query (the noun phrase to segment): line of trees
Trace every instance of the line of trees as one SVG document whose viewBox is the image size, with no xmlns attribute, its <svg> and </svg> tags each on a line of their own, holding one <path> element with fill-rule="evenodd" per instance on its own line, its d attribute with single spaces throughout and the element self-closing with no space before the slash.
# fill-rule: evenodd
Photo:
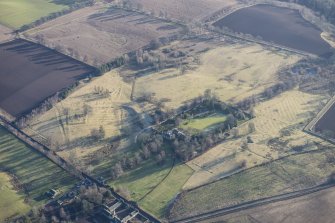
<svg viewBox="0 0 335 223">
<path fill-rule="evenodd" d="M 125 171 L 128 171 L 136 168 L 140 165 L 146 160 L 153 159 L 158 165 L 162 165 L 166 162 L 167 156 L 165 149 L 164 142 L 162 135 L 157 133 L 149 134 L 151 133 L 145 133 L 140 135 L 137 141 L 138 151 L 131 155 L 125 156 L 111 168 L 111 173 L 112 179 L 116 179 L 121 176 L 122 176 Z"/>
<path fill-rule="evenodd" d="M 119 57 L 107 63 L 103 64 L 98 67 L 99 70 L 101 75 L 115 68 L 121 67 L 123 65 L 127 62 L 128 55 L 124 55 L 124 56 Z"/>
<path fill-rule="evenodd" d="M 253 107 L 261 100 L 267 100 L 272 98 L 286 91 L 294 88 L 297 84 L 296 78 L 291 77 L 293 78 L 282 81 L 264 90 L 260 95 L 256 96 L 254 95 L 243 100 L 237 103 L 237 107 L 243 110 L 248 110 L 251 115 L 253 116 Z"/>
<path fill-rule="evenodd" d="M 223 141 L 228 136 L 224 133 L 237 126 L 237 118 L 230 114 L 228 116 L 226 121 L 216 127 L 214 132 L 213 131 L 192 136 L 180 137 L 176 137 L 171 144 L 178 158 L 184 161 L 188 161 L 203 153 L 212 147 Z"/>
<path fill-rule="evenodd" d="M 91 136 L 93 139 L 94 140 L 100 140 L 104 138 L 105 136 L 105 130 L 103 126 L 100 126 L 99 129 L 95 129 L 95 128 L 91 130 Z"/>
<path fill-rule="evenodd" d="M 93 0 L 76 0 L 73 4 L 69 5 L 69 7 L 68 8 L 58 12 L 54 12 L 49 14 L 49 15 L 42 17 L 39 19 L 29 24 L 23 26 L 19 29 L 16 31 L 21 32 L 22 32 L 40 25 L 46 22 L 61 16 L 69 13 L 76 10 L 84 7 L 91 6 L 93 5 L 95 1 Z"/>
<path fill-rule="evenodd" d="M 330 22 L 334 24 L 335 24 L 335 1 L 331 0 L 281 0 L 279 1 L 287 2 L 291 2 L 306 6 L 307 7 L 319 13 L 323 16 Z"/>
<path fill-rule="evenodd" d="M 74 91 L 74 90 L 79 84 L 79 82 L 77 81 L 69 87 L 61 91 L 56 93 L 52 96 L 43 101 L 40 105 L 33 109 L 27 114 L 22 115 L 16 122 L 16 124 L 20 129 L 27 127 L 28 123 L 35 117 L 44 113 L 49 110 L 56 105 L 56 103 L 66 98 L 70 93 Z"/>
</svg>

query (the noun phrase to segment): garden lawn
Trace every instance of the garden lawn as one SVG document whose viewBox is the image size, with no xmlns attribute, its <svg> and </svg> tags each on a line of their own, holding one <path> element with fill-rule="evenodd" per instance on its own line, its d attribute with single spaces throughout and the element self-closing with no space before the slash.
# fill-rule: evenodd
<svg viewBox="0 0 335 223">
<path fill-rule="evenodd" d="M 189 129 L 195 129 L 201 131 L 220 123 L 224 122 L 226 119 L 226 115 L 215 114 L 215 115 L 202 118 L 197 118 L 184 121 L 180 126 L 182 128 L 186 130 Z"/>
</svg>

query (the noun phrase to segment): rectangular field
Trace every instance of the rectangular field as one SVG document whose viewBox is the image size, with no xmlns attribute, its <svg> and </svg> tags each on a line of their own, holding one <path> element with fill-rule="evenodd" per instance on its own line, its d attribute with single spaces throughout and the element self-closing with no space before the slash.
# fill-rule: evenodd
<svg viewBox="0 0 335 223">
<path fill-rule="evenodd" d="M 325 182 L 329 179 L 330 174 L 334 171 L 333 148 L 329 148 L 322 151 L 317 151 L 303 154 L 293 155 L 258 167 L 252 168 L 216 182 L 183 193 L 173 206 L 170 217 L 175 220 L 185 217 L 216 210 L 222 208 L 231 206 L 250 201 L 285 193 L 299 190 L 315 186 Z"/>
<path fill-rule="evenodd" d="M 257 5 L 242 9 L 241 9 L 233 13 L 214 23 L 213 25 L 222 28 L 227 27 L 235 32 L 250 34 L 254 36 L 260 36 L 263 40 L 306 52 L 322 56 L 328 57 L 332 55 L 332 49 L 330 45 L 321 38 L 321 30 L 316 26 L 310 23 L 300 15 L 300 11 L 266 5 Z M 256 25 L 262 22 L 262 26 L 258 26 Z"/>
<path fill-rule="evenodd" d="M 34 39 L 42 38 L 47 46 L 56 46 L 63 52 L 67 54 L 72 54 L 76 58 L 91 64 L 102 64 L 131 51 L 136 50 L 150 43 L 151 40 L 171 35 L 181 30 L 179 26 L 142 14 L 118 9 L 95 6 L 81 9 L 67 15 L 55 19 L 25 33 Z"/>
<path fill-rule="evenodd" d="M 254 108 L 254 118 L 248 122 L 242 124 L 237 127 L 239 137 L 232 138 L 216 146 L 202 155 L 186 163 L 196 171 L 185 185 L 185 188 L 192 188 L 204 184 L 231 174 L 242 169 L 239 165 L 243 160 L 246 165 L 244 168 L 250 168 L 256 165 L 274 160 L 292 153 L 298 153 L 304 151 L 317 149 L 316 143 L 323 143 L 320 139 L 302 131 L 306 123 L 312 118 L 314 113 L 318 111 L 320 102 L 324 101 L 325 97 L 313 95 L 295 90 L 291 90 L 269 100 L 257 104 Z M 251 138 L 253 143 L 248 143 L 246 147 L 242 147 L 247 139 L 247 137 Z M 249 124 L 254 125 L 254 129 L 250 131 Z"/>
<path fill-rule="evenodd" d="M 38 105 L 44 100 L 62 89 L 67 87 L 84 77 L 95 74 L 96 69 L 52 50 L 37 44 L 20 39 L 17 39 L 0 45 L 0 107 L 13 116 L 17 117 L 29 111 Z"/>
<path fill-rule="evenodd" d="M 10 173 L 16 177 L 19 183 L 22 194 L 24 194 L 29 205 L 33 206 L 42 204 L 46 202 L 46 199 L 44 195 L 45 192 L 52 188 L 62 192 L 66 192 L 66 190 L 73 186 L 76 181 L 74 177 L 70 175 L 50 161 L 41 154 L 37 152 L 20 141 L 14 136 L 9 133 L 2 127 L 0 127 L 0 169 Z"/>
<path fill-rule="evenodd" d="M 56 1 L 52 1 L 44 0 L 0 0 L 0 23 L 7 26 L 15 29 L 19 28 L 23 25 L 28 24 L 42 17 L 54 12 L 60 11 L 69 7 L 65 4 L 55 4 Z M 57 1 L 58 2 L 73 2 L 71 1 Z"/>
<path fill-rule="evenodd" d="M 235 103 L 251 96 L 256 95 L 273 85 L 278 81 L 277 72 L 281 69 L 297 62 L 300 57 L 269 49 L 266 49 L 259 45 L 255 44 L 222 44 L 214 49 L 209 50 L 204 46 L 203 51 L 195 55 L 199 58 L 200 62 L 194 69 L 187 70 L 185 74 L 180 75 L 180 70 L 174 68 L 157 72 L 152 75 L 148 75 L 137 78 L 134 96 L 139 97 L 144 93 L 153 93 L 158 100 L 162 99 L 166 100 L 166 106 L 170 108 L 177 108 L 192 99 L 200 95 L 207 89 L 212 89 L 221 101 Z M 182 44 L 175 43 L 179 50 L 184 50 Z"/>
<path fill-rule="evenodd" d="M 179 126 L 182 128 L 187 130 L 188 129 L 204 130 L 211 127 L 223 122 L 226 120 L 226 115 L 215 114 L 215 115 L 207 117 L 201 118 L 197 118 L 190 120 L 185 121 Z"/>
</svg>

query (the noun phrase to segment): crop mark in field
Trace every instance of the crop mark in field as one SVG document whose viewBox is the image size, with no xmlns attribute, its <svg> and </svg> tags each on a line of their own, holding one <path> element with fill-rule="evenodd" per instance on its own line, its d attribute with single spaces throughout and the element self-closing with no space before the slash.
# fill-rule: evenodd
<svg viewBox="0 0 335 223">
<path fill-rule="evenodd" d="M 270 161 L 272 159 L 270 158 L 269 158 L 260 154 L 255 152 L 248 148 L 246 150 L 251 153 L 255 155 Z"/>
<path fill-rule="evenodd" d="M 248 219 L 253 223 L 264 223 L 260 221 L 250 215 L 247 215 Z"/>
</svg>

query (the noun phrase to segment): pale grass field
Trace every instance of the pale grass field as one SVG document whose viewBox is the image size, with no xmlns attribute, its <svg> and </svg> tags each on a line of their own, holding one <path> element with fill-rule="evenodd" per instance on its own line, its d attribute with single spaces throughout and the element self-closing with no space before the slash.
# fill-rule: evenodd
<svg viewBox="0 0 335 223">
<path fill-rule="evenodd" d="M 304 145 L 305 149 L 311 150 L 316 149 L 316 145 L 306 145 L 312 142 L 323 142 L 318 138 L 314 137 L 301 131 L 303 127 L 313 116 L 312 112 L 317 112 L 321 101 L 326 99 L 325 97 L 313 95 L 295 90 L 291 90 L 280 95 L 268 101 L 263 102 L 254 107 L 256 118 L 249 121 L 254 123 L 256 128 L 255 132 L 249 134 L 248 129 L 248 122 L 238 127 L 241 137 L 236 139 L 231 139 L 219 145 L 197 158 L 187 163 L 195 172 L 185 185 L 184 188 L 192 188 L 228 175 L 242 169 L 236 168 L 244 159 L 246 163 L 245 169 L 256 165 L 293 153 L 292 148 Z M 270 147 L 267 143 L 272 139 L 278 137 L 283 141 L 287 141 L 287 145 L 279 151 Z M 248 149 L 244 150 L 240 147 L 248 134 L 255 143 L 248 144 Z M 281 135 L 281 131 L 288 128 L 290 135 L 285 136 Z"/>
<path fill-rule="evenodd" d="M 328 189 L 324 190 L 311 194 L 307 195 L 297 198 L 284 201 L 276 202 L 269 204 L 228 215 L 222 217 L 214 218 L 206 221 L 200 221 L 203 223 L 215 222 L 240 223 L 266 222 L 279 223 L 304 223 L 327 222 L 331 223 L 335 217 L 334 206 L 335 192 L 333 188 Z"/>
<path fill-rule="evenodd" d="M 170 101 L 166 103 L 166 107 L 177 108 L 186 102 L 202 94 L 206 89 L 210 89 L 218 95 L 221 100 L 233 103 L 261 92 L 268 87 L 271 86 L 277 82 L 277 70 L 295 63 L 300 59 L 298 56 L 281 54 L 267 50 L 256 44 L 246 45 L 235 44 L 235 45 L 220 46 L 215 49 L 208 51 L 201 56 L 201 65 L 183 75 L 179 75 L 179 70 L 172 69 L 137 79 L 135 91 L 135 95 L 139 96 L 144 92 L 154 93 L 157 99 L 169 99 Z"/>
<path fill-rule="evenodd" d="M 129 116 L 127 111 L 122 106 L 130 102 L 131 84 L 125 83 L 115 70 L 93 80 L 90 82 L 85 84 L 71 94 L 64 100 L 60 102 L 52 109 L 35 119 L 30 125 L 33 130 L 44 136 L 52 139 L 52 142 L 58 142 L 61 146 L 86 137 L 89 137 L 92 129 L 102 126 L 104 127 L 106 133 L 105 137 L 108 138 L 119 135 L 121 126 L 132 121 L 132 117 Z M 83 107 L 85 104 L 90 106 L 92 108 L 92 112 L 82 121 L 66 123 L 65 116 L 63 112 L 64 108 L 69 109 L 71 115 L 83 113 Z M 94 92 L 94 87 L 102 87 L 110 91 L 110 97 L 104 98 L 99 98 Z M 86 155 L 98 148 L 82 149 L 81 148 L 80 144 L 74 148 L 79 155 Z M 67 156 L 68 151 L 64 150 L 61 154 Z M 63 128 L 59 121 L 62 120 Z"/>
</svg>

